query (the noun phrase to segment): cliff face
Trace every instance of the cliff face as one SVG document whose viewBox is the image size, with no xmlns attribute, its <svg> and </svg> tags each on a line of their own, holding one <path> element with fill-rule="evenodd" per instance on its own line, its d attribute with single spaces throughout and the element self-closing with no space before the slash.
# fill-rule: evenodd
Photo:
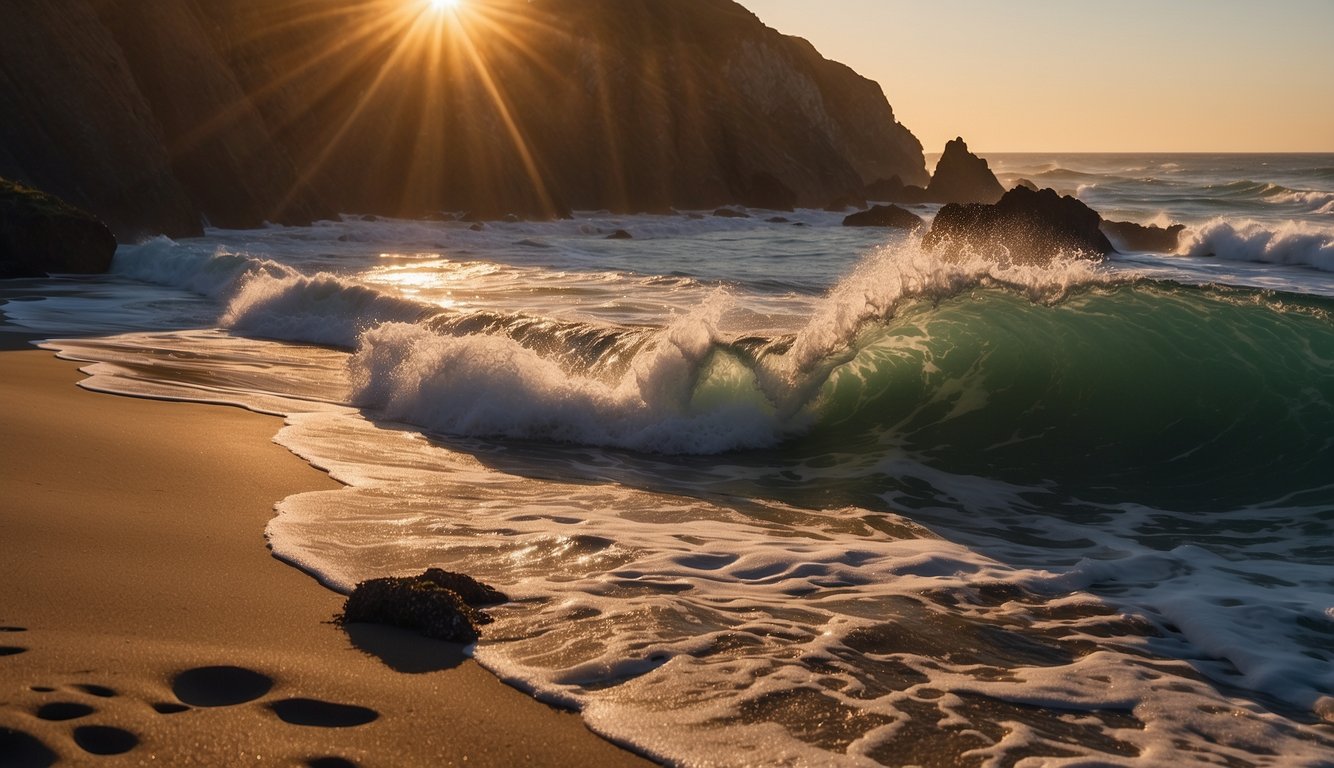
<svg viewBox="0 0 1334 768">
<path fill-rule="evenodd" d="M 198 218 L 168 162 L 165 138 L 117 43 L 87 0 L 52 0 L 48 2 L 2 1 L 5 22 L 0 25 L 0 169 L 1 176 L 30 184 L 97 214 L 122 238 L 153 232 L 183 234 L 198 231 Z"/>
<path fill-rule="evenodd" d="M 22 19 L 0 27 L 0 109 L 19 118 L 0 123 L 0 173 L 52 191 L 106 218 L 121 236 L 143 229 L 187 234 L 203 216 L 217 225 L 248 226 L 266 219 L 298 221 L 336 210 L 412 216 L 441 209 L 548 216 L 573 207 L 636 210 L 712 206 L 741 199 L 756 174 L 767 173 L 795 191 L 802 204 L 821 204 L 883 176 L 923 184 L 927 178 L 919 142 L 899 124 L 878 85 L 821 56 L 805 41 L 781 35 L 729 0 L 469 0 L 457 14 L 433 15 L 413 0 L 58 0 L 41 3 L 0 0 Z"/>
</svg>

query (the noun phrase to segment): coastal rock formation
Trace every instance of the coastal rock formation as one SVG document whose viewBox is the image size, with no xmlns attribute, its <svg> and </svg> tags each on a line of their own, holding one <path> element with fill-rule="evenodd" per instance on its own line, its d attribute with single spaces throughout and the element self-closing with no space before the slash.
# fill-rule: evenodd
<svg viewBox="0 0 1334 768">
<path fill-rule="evenodd" d="M 1076 198 L 1059 196 L 1053 189 L 1034 191 L 1021 187 L 1006 192 L 996 204 L 948 204 L 939 211 L 924 241 L 924 246 L 955 257 L 966 252 L 989 258 L 1017 263 L 1043 263 L 1061 255 L 1100 259 L 1115 250 L 1100 229 L 1101 216 Z"/>
<path fill-rule="evenodd" d="M 1006 192 L 993 173 L 985 160 L 970 152 L 962 138 L 958 137 L 947 143 L 926 190 L 927 201 L 939 203 L 997 203 Z"/>
<path fill-rule="evenodd" d="M 116 240 L 107 226 L 97 219 L 53 196 L 0 179 L 0 278 L 38 277 L 53 273 L 100 273 L 108 270 L 117 246 Z"/>
<path fill-rule="evenodd" d="M 1014 186 L 1021 187 L 1034 191 L 1038 191 L 1039 189 L 1038 185 L 1034 182 L 1026 178 L 1020 178 L 1015 181 Z"/>
<path fill-rule="evenodd" d="M 166 139 L 121 49 L 88 0 L 64 0 L 60 2 L 5 2 L 5 21 L 0 26 L 0 130 L 0 175 L 44 190 L 104 219 L 121 239 L 126 239 L 150 232 L 184 235 L 200 233 L 200 219 L 180 181 L 172 173 Z"/>
<path fill-rule="evenodd" d="M 1144 252 L 1174 253 L 1179 248 L 1179 237 L 1185 226 L 1180 224 L 1175 224 L 1165 228 L 1155 225 L 1143 225 L 1132 222 L 1103 220 L 1100 228 L 1119 253 L 1139 251 Z"/>
<path fill-rule="evenodd" d="M 62 0 L 51 3 L 13 3 L 0 37 L 0 174 L 49 190 L 105 219 L 123 240 L 149 233 L 198 234 L 203 223 L 240 227 L 269 220 L 296 223 L 340 211 L 414 217 L 442 211 L 471 211 L 476 219 L 561 216 L 572 208 L 625 212 L 706 209 L 740 201 L 765 209 L 820 204 L 881 177 L 926 183 L 921 144 L 897 121 L 879 85 L 820 55 L 807 41 L 781 35 L 733 0 L 488 0 L 443 16 L 417 4 L 376 0 L 323 0 L 316 11 L 305 0 L 148 0 L 132 3 Z"/>
<path fill-rule="evenodd" d="M 843 221 L 843 227 L 883 227 L 909 229 L 915 229 L 924 225 L 924 219 L 896 205 L 875 205 L 869 209 L 849 215 Z"/>
</svg>

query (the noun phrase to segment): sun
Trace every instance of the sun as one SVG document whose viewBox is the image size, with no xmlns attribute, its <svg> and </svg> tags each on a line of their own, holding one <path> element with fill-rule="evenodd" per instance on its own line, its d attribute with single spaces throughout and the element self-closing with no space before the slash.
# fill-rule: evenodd
<svg viewBox="0 0 1334 768">
<path fill-rule="evenodd" d="M 426 4 L 429 9 L 435 12 L 444 12 L 457 9 L 460 4 L 461 0 L 427 0 Z"/>
</svg>

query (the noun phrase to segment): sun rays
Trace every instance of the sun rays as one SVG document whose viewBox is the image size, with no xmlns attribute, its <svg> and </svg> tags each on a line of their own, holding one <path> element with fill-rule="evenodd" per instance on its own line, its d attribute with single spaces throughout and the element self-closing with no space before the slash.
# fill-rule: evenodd
<svg viewBox="0 0 1334 768">
<path fill-rule="evenodd" d="M 258 109 L 291 150 L 298 174 L 279 207 L 287 207 L 312 190 L 358 175 L 341 167 L 355 161 L 362 176 L 371 168 L 388 200 L 400 199 L 406 212 L 409 201 L 449 199 L 453 188 L 466 183 L 523 186 L 541 209 L 554 208 L 530 138 L 515 111 L 529 83 L 514 74 L 529 71 L 551 77 L 556 69 L 537 54 L 533 41 L 552 32 L 525 0 L 294 0 L 273 4 L 254 1 L 236 15 L 243 34 L 235 44 L 241 56 L 269 62 L 268 75 L 245 83 L 246 101 L 207 121 L 197 132 L 201 138 Z M 378 147 L 375 134 L 385 135 Z"/>
</svg>

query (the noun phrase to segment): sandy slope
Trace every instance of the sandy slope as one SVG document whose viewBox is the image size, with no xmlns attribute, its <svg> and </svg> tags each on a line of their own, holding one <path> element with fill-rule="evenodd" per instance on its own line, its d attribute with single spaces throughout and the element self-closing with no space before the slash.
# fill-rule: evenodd
<svg viewBox="0 0 1334 768">
<path fill-rule="evenodd" d="M 574 714 L 554 710 L 508 688 L 450 646 L 385 628 L 360 628 L 350 634 L 328 623 L 342 599 L 269 555 L 261 535 L 275 501 L 295 492 L 334 486 L 333 482 L 271 442 L 279 421 L 235 409 L 104 396 L 77 389 L 77 369 L 43 351 L 2 351 L 0 355 L 0 590 L 0 765 L 41 765 L 56 757 L 87 764 L 90 753 L 119 753 L 96 764 L 349 765 L 336 757 L 357 765 L 616 765 L 642 762 L 591 734 Z M 13 348 L 20 337 L 0 333 L 0 342 Z"/>
</svg>

